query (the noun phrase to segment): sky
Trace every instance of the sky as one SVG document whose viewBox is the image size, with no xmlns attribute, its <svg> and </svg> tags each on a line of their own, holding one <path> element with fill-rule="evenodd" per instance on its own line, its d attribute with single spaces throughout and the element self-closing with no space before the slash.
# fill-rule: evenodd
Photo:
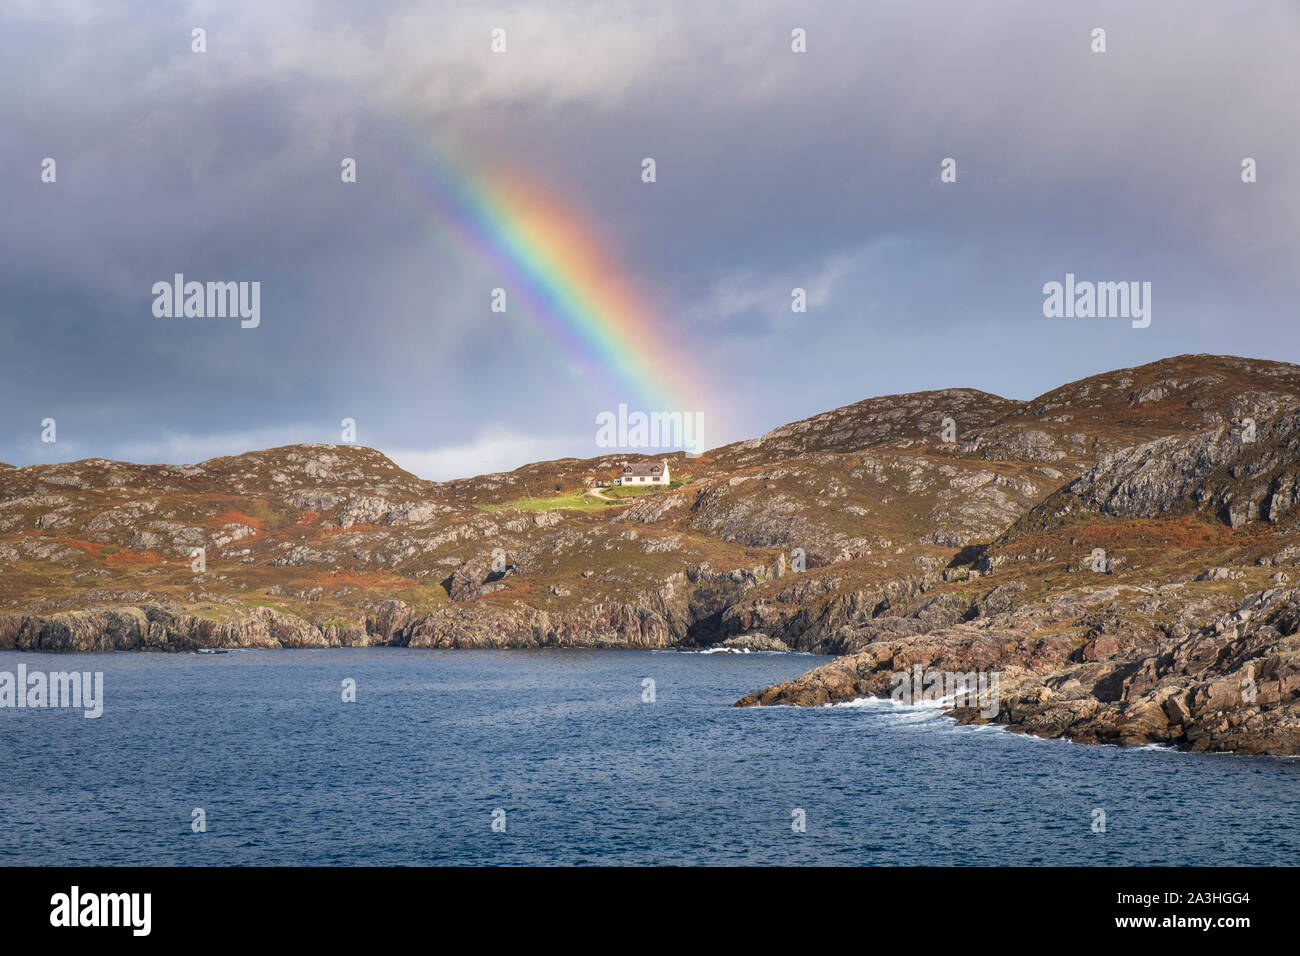
<svg viewBox="0 0 1300 956">
<path fill-rule="evenodd" d="M 1005 0 L 616 2 L 157 2 L 0 0 L 0 461 L 21 465 L 96 457 L 175 464 L 298 442 L 339 442 L 350 418 L 356 438 L 421 476 L 442 481 L 558 457 L 598 455 L 596 416 L 619 409 L 700 414 L 711 447 L 874 395 L 968 386 L 1023 400 L 1087 375 L 1196 351 L 1300 362 L 1300 3 L 1269 0 L 1081 3 Z M 1070 273 L 1080 280 L 1150 282 L 1151 320 L 1045 317 L 1043 286 Z M 189 281 L 259 282 L 259 320 L 156 315 L 154 284 L 180 273 Z M 356 182 L 343 182 L 343 158 L 356 160 Z M 956 160 L 956 181 L 941 180 L 943 159 Z M 1255 160 L 1256 182 L 1242 182 L 1243 159 Z M 794 288 L 806 290 L 807 311 L 792 310 Z"/>
</svg>

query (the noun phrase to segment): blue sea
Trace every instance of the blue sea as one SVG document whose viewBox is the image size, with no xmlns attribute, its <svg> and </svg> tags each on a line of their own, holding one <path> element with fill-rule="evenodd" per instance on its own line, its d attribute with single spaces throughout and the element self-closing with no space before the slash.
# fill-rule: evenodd
<svg viewBox="0 0 1300 956">
<path fill-rule="evenodd" d="M 1091 746 L 1030 738 L 991 728 L 960 728 L 934 709 L 905 709 L 888 702 L 818 708 L 732 708 L 748 692 L 797 675 L 823 660 L 802 655 L 565 650 L 445 651 L 374 648 L 193 654 L 48 655 L 0 653 L 0 671 L 103 671 L 103 716 L 87 720 L 79 710 L 0 710 L 0 864 L 370 865 L 415 864 L 1255 865 L 1300 863 L 1300 762 L 1296 760 Z M 343 701 L 343 681 L 356 681 L 356 702 Z M 207 829 L 194 833 L 197 808 Z"/>
</svg>

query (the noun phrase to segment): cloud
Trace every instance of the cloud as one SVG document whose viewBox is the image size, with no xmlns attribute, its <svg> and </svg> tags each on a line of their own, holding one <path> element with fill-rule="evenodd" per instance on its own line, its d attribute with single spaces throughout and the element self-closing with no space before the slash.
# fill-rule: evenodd
<svg viewBox="0 0 1300 956">
<path fill-rule="evenodd" d="M 306 442 L 340 443 L 340 434 L 302 425 L 200 435 L 169 432 L 151 440 L 132 441 L 106 448 L 83 439 L 69 440 L 61 438 L 54 444 L 42 444 L 35 429 L 31 438 L 11 448 L 19 459 L 31 463 L 70 461 L 94 456 L 143 464 L 195 464 L 215 458 Z M 561 457 L 564 450 L 583 455 L 595 454 L 593 435 L 543 435 L 518 433 L 493 427 L 468 442 L 428 448 L 377 448 L 401 467 L 424 479 L 444 481 L 510 470 L 535 461 Z"/>
<path fill-rule="evenodd" d="M 116 447 L 111 458 L 145 464 L 193 464 L 214 458 L 239 454 L 244 452 L 300 443 L 306 440 L 302 436 L 312 430 L 297 425 L 260 429 L 238 432 L 200 435 L 167 433 L 155 439 L 128 442 Z M 323 442 L 338 441 L 338 435 L 319 434 L 314 440 Z"/>
<path fill-rule="evenodd" d="M 712 280 L 706 294 L 692 307 L 691 314 L 696 323 L 705 324 L 751 314 L 762 317 L 768 326 L 798 325 L 807 321 L 791 309 L 793 289 L 804 289 L 807 306 L 812 309 L 830 304 L 837 283 L 846 276 L 876 268 L 880 247 L 890 244 L 890 240 L 881 240 L 862 249 L 833 254 L 813 263 L 794 261 L 785 264 L 782 275 L 777 276 L 752 269 L 745 269 L 728 272 Z"/>
<path fill-rule="evenodd" d="M 53 453 L 185 459 L 292 441 L 335 440 L 341 417 L 356 417 L 366 444 L 407 450 L 432 475 L 559 456 L 617 396 L 575 370 L 575 344 L 521 307 L 501 317 L 486 310 L 490 289 L 524 281 L 460 233 L 432 196 L 397 175 L 429 150 L 456 155 L 470 174 L 505 165 L 540 183 L 636 287 L 651 290 L 665 338 L 686 343 L 676 360 L 727 403 L 705 413 L 735 439 L 871 394 L 962 382 L 1021 397 L 1068 378 L 1188 350 L 1240 352 L 1264 341 L 1278 359 L 1300 354 L 1293 304 L 1299 294 L 1300 128 L 1289 122 L 1300 21 L 1293 4 L 1263 1 L 1232 15 L 1208 0 L 1059 7 L 1032 0 L 932 0 L 886 5 L 834 0 L 795 9 L 776 0 L 624 4 L 579 0 L 518 3 L 203 2 L 163 9 L 142 0 L 8 2 L 0 35 L 0 209 L 0 459 L 45 462 Z M 1039 289 L 1064 273 L 1153 282 L 1156 313 L 1143 334 L 1044 321 Z M 151 317 L 150 287 L 178 271 L 201 280 L 261 280 L 263 322 L 258 330 Z M 59 445 L 32 445 L 37 421 L 58 418 Z M 340 184 L 340 157 L 358 158 L 358 183 Z M 58 184 L 38 181 L 43 156 L 59 159 Z M 938 183 L 939 160 L 957 158 L 958 183 Z M 809 313 L 790 313 L 790 289 L 808 289 Z M 1258 159 L 1259 183 L 1240 182 L 1241 157 Z M 189 52 L 192 27 L 208 30 L 208 53 Z M 1091 54 L 1090 33 L 1106 26 L 1110 52 Z M 790 52 L 791 27 L 807 29 L 808 53 Z M 659 181 L 640 183 L 640 160 L 656 157 Z M 491 28 L 506 29 L 507 53 L 490 52 Z M 445 468 L 423 446 L 464 464 Z"/>
<path fill-rule="evenodd" d="M 592 444 L 592 435 L 569 436 L 521 434 L 498 428 L 486 432 L 470 442 L 431 449 L 396 448 L 388 451 L 388 456 L 401 467 L 423 478 L 440 481 L 511 470 L 532 462 L 562 457 L 556 450 L 583 448 Z"/>
</svg>

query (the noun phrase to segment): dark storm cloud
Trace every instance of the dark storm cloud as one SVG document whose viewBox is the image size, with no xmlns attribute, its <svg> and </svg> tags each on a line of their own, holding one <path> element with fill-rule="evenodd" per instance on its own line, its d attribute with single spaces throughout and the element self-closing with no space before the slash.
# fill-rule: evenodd
<svg viewBox="0 0 1300 956">
<path fill-rule="evenodd" d="M 0 349 L 0 460 L 21 463 L 94 455 L 190 460 L 262 444 L 337 439 L 340 418 L 357 418 L 361 439 L 438 478 L 570 453 L 591 454 L 592 415 L 619 397 L 593 389 L 525 315 L 492 316 L 486 297 L 501 275 L 449 230 L 398 171 L 417 143 L 471 157 L 520 161 L 586 219 L 609 252 L 658 304 L 664 330 L 689 362 L 715 376 L 723 441 L 871 394 L 962 384 L 1024 398 L 1074 377 L 1184 351 L 1219 351 L 1295 360 L 1300 182 L 1296 169 L 1297 8 L 1282 2 L 1045 5 L 1041 3 L 413 4 L 339 4 L 214 4 L 160 12 L 156 4 L 8 3 L 0 32 Z M 1067 273 L 1153 282 L 1153 325 L 1043 319 L 1041 286 Z M 261 281 L 262 325 L 154 318 L 150 288 L 178 271 L 193 279 Z M 508 53 L 493 57 L 487 46 L 491 27 L 507 28 Z M 340 184 L 340 157 L 358 157 L 359 182 Z M 60 443 L 41 445 L 39 422 L 58 419 Z M 938 182 L 939 160 L 957 158 L 958 183 Z M 58 159 L 58 184 L 39 182 L 42 157 Z M 641 157 L 657 159 L 659 182 L 639 182 Z M 1240 182 L 1242 157 L 1258 159 L 1260 182 Z M 793 286 L 809 290 L 809 312 L 790 313 Z M 190 53 L 190 29 L 208 30 L 208 53 Z M 808 54 L 790 52 L 791 28 L 807 29 Z M 1108 52 L 1090 52 L 1092 28 L 1107 29 Z"/>
</svg>

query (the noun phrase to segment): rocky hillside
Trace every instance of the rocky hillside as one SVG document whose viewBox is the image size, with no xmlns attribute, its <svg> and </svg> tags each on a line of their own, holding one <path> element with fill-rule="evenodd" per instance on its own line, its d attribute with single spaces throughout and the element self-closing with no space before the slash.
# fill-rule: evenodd
<svg viewBox="0 0 1300 956">
<path fill-rule="evenodd" d="M 991 719 L 1031 733 L 1124 743 L 1159 741 L 1195 748 L 1297 753 L 1296 595 L 1287 584 L 1300 553 L 1297 470 L 1300 448 L 1300 367 L 1214 355 L 1181 357 L 1083 379 L 1025 403 L 962 388 L 868 399 L 693 458 L 672 454 L 674 488 L 613 489 L 594 497 L 634 455 L 541 462 L 509 472 L 444 483 L 423 482 L 371 449 L 348 446 L 290 446 L 183 466 L 145 466 L 98 460 L 0 470 L 0 649 L 77 650 L 384 644 L 422 647 L 539 646 L 792 648 L 842 656 L 786 685 L 755 692 L 743 704 L 818 704 L 889 692 L 892 676 L 912 666 L 1001 673 L 1002 706 L 994 717 L 958 709 L 960 720 Z"/>
<path fill-rule="evenodd" d="M 1300 368 L 1286 363 L 1218 356 L 1189 355 L 1091 377 L 1061 387 L 1023 404 L 990 426 L 976 428 L 962 448 L 989 459 L 1024 459 L 1042 461 L 1092 461 L 1113 451 L 1169 435 L 1184 435 L 1251 417 L 1259 421 L 1271 419 L 1293 405 L 1300 390 Z"/>
</svg>

